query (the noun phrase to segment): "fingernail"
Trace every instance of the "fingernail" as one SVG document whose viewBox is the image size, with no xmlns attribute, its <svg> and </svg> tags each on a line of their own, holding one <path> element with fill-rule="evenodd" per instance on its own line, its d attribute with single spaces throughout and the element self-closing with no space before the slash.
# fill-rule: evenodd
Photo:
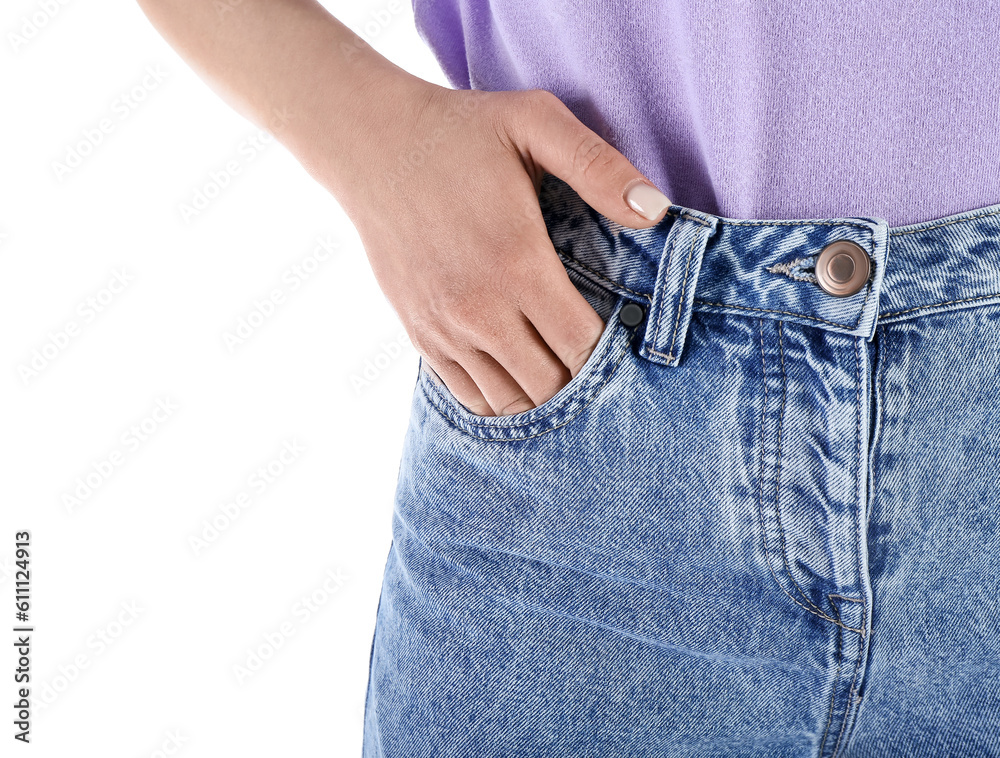
<svg viewBox="0 0 1000 758">
<path fill-rule="evenodd" d="M 640 180 L 627 189 L 624 198 L 629 206 L 639 214 L 649 220 L 654 220 L 660 216 L 665 209 L 671 205 L 671 201 L 661 192 L 654 187 Z"/>
</svg>

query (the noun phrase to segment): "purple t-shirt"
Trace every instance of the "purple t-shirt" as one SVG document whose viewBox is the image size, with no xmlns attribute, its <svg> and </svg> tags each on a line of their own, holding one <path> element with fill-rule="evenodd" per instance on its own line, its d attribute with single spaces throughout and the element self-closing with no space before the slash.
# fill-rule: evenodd
<svg viewBox="0 0 1000 758">
<path fill-rule="evenodd" d="M 732 218 L 783 219 L 875 215 L 898 227 L 1000 202 L 1000 4 L 995 0 L 960 3 L 936 0 L 804 2 L 800 0 L 721 0 L 717 3 L 660 0 L 413 0 L 417 27 L 454 87 L 495 91 L 543 88 L 556 94 L 579 119 L 622 152 L 676 204 Z"/>
</svg>

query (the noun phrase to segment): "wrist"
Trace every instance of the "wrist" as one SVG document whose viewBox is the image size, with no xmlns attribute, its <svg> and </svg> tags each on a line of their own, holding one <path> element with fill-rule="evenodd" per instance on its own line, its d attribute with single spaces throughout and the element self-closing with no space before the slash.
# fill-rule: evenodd
<svg viewBox="0 0 1000 758">
<path fill-rule="evenodd" d="M 358 58 L 355 65 L 345 67 L 340 59 L 330 61 L 327 73 L 319 72 L 312 95 L 299 99 L 297 111 L 291 114 L 279 138 L 305 169 L 335 196 L 343 204 L 350 189 L 380 170 L 378 163 L 389 145 L 400 144 L 414 124 L 419 113 L 436 92 L 446 89 L 406 72 L 372 51 L 374 57 Z M 339 50 L 330 55 L 341 56 Z"/>
</svg>

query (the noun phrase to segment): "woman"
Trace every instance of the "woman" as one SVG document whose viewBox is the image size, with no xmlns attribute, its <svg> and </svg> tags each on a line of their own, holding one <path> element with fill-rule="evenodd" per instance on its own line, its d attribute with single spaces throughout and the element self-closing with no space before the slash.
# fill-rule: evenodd
<svg viewBox="0 0 1000 758">
<path fill-rule="evenodd" d="M 456 89 L 428 84 L 386 61 L 312 0 L 139 0 L 155 26 L 230 103 L 262 126 L 283 114 L 278 137 L 344 208 L 360 234 L 375 275 L 421 356 L 399 480 L 366 694 L 365 756 L 1000 756 L 999 485 L 994 471 L 1000 450 L 1000 194 L 996 7 L 932 3 L 852 4 L 534 0 L 415 0 L 416 22 Z"/>
</svg>

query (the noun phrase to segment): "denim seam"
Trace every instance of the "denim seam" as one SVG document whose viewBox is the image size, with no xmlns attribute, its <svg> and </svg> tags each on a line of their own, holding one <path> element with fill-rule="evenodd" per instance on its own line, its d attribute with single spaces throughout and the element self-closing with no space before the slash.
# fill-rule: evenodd
<svg viewBox="0 0 1000 758">
<path fill-rule="evenodd" d="M 861 316 L 854 325 L 843 324 L 816 317 L 794 312 L 771 309 L 756 308 L 713 302 L 696 298 L 693 302 L 703 305 L 755 312 L 766 312 L 799 317 L 847 329 L 855 329 L 860 322 Z M 590 272 L 605 282 L 628 292 L 647 301 L 652 303 L 652 295 L 631 289 L 604 275 L 583 263 L 560 248 L 556 247 L 557 253 Z M 872 289 L 870 283 L 867 288 L 866 297 L 862 305 L 862 312 Z M 882 318 L 898 314 L 885 314 Z"/>
<path fill-rule="evenodd" d="M 766 368 L 763 335 L 763 320 L 758 318 L 762 364 L 762 374 L 764 389 L 764 400 L 761 416 L 761 435 L 760 439 L 761 459 L 758 480 L 758 513 L 761 526 L 765 562 L 778 587 L 795 603 L 809 612 L 850 631 L 858 632 L 859 630 L 845 625 L 841 622 L 832 618 L 826 614 L 817 612 L 805 606 L 787 591 L 778 578 L 771 563 L 768 551 L 767 530 L 763 515 L 763 501 L 762 497 L 764 478 L 765 423 L 767 403 Z"/>
<path fill-rule="evenodd" d="M 844 746 L 845 750 L 849 749 L 850 742 L 853 736 L 855 727 L 857 723 L 864 697 L 863 695 L 857 694 L 854 700 L 850 720 L 844 736 Z"/>
<path fill-rule="evenodd" d="M 850 716 L 850 719 L 846 728 L 843 743 L 846 751 L 849 747 L 861 710 L 862 704 L 865 696 L 857 693 L 860 688 L 862 683 L 859 682 L 858 687 L 854 689 L 853 705 Z"/>
<path fill-rule="evenodd" d="M 834 748 L 834 752 L 831 758 L 836 758 L 843 737 L 848 723 L 852 719 L 856 709 L 856 704 L 854 700 L 854 695 L 856 691 L 857 675 L 860 668 L 860 664 L 864 651 L 864 641 L 858 644 L 860 648 L 852 682 L 852 686 L 848 698 L 844 716 L 837 742 Z M 847 744 L 845 740 L 844 744 Z"/>
<path fill-rule="evenodd" d="M 823 752 L 835 708 L 836 696 L 843 659 L 842 650 L 842 641 L 843 633 L 839 628 L 837 631 L 837 668 L 834 674 L 830 700 L 830 706 L 828 714 L 828 718 L 819 749 L 819 758 L 823 758 Z M 838 621 L 840 621 L 840 615 L 835 603 L 831 602 L 831 606 L 837 615 Z"/>
<path fill-rule="evenodd" d="M 620 294 L 611 290 L 600 282 L 596 282 L 589 276 L 585 273 L 580 271 L 574 266 L 564 266 L 568 277 L 575 287 L 586 289 L 596 297 L 611 303 L 613 307 Z"/>
<path fill-rule="evenodd" d="M 865 651 L 865 629 L 867 621 L 867 605 L 863 600 L 859 648 L 850 690 L 843 720 L 835 747 L 831 758 L 836 758 L 847 722 L 858 680 L 858 676 Z M 858 387 L 857 398 L 857 479 L 860 484 L 863 452 L 861 429 L 861 401 L 862 375 L 859 346 L 857 338 L 854 342 L 856 359 L 857 383 Z M 856 538 L 859 578 L 862 564 L 861 559 L 861 518 L 862 504 L 859 498 Z"/>
<path fill-rule="evenodd" d="M 861 407 L 863 378 L 860 357 L 860 339 L 854 339 L 854 345 L 856 361 L 857 393 L 856 411 L 857 471 L 856 478 L 861 486 L 867 489 L 867 482 L 861 483 L 862 457 L 866 451 L 862 443 Z M 863 504 L 859 495 L 858 502 L 858 516 L 855 534 L 856 541 L 857 567 L 859 582 L 863 581 L 861 574 L 862 560 L 861 543 L 862 510 Z M 863 639 L 865 635 L 865 612 L 866 604 L 862 594 L 862 619 L 860 635 Z"/>
<path fill-rule="evenodd" d="M 777 321 L 777 327 L 782 383 L 782 396 L 779 414 L 776 469 L 775 476 L 775 514 L 781 538 L 781 547 L 783 563 L 787 574 L 793 585 L 807 605 L 823 616 L 823 611 L 811 600 L 796 580 L 791 569 L 787 555 L 787 544 L 780 512 L 780 483 L 782 448 L 783 427 L 787 402 L 787 380 L 783 352 L 782 321 Z"/>
<path fill-rule="evenodd" d="M 852 708 L 855 693 L 858 683 L 858 674 L 865 650 L 864 634 L 859 642 L 859 649 L 852 678 L 851 688 L 848 697 L 842 722 L 837 741 L 831 758 L 836 758 Z M 862 604 L 862 630 L 866 622 L 865 604 Z"/>
<path fill-rule="evenodd" d="M 910 230 L 896 231 L 889 230 L 889 236 L 899 236 L 918 233 L 950 225 L 972 221 L 977 219 L 1000 214 L 1000 211 L 990 211 L 962 218 L 946 221 L 928 226 Z"/>
<path fill-rule="evenodd" d="M 892 317 L 919 310 L 929 309 L 951 304 L 966 302 L 970 302 L 1000 297 L 1000 293 L 993 294 L 961 299 L 940 302 L 888 313 L 879 316 L 879 320 L 883 320 Z"/>
<path fill-rule="evenodd" d="M 671 238 L 668 253 L 667 261 L 664 270 L 658 273 L 658 279 L 662 275 L 665 289 L 666 283 L 669 280 L 672 261 L 672 255 L 678 234 L 674 234 Z M 664 299 L 662 295 L 657 304 L 658 310 L 656 328 L 654 332 L 653 337 L 649 344 L 654 345 L 658 344 L 658 338 L 661 328 L 663 314 L 666 310 Z M 655 354 L 663 355 L 661 352 Z M 647 349 L 654 350 L 651 347 Z M 654 298 L 656 294 L 654 290 Z"/>
<path fill-rule="evenodd" d="M 677 311 L 674 319 L 675 323 L 671 342 L 668 353 L 663 353 L 651 347 L 648 347 L 649 352 L 660 356 L 672 361 L 676 357 L 673 353 L 679 328 L 686 291 L 688 277 L 690 270 L 690 265 L 695 248 L 698 242 L 698 236 L 694 235 L 687 259 L 685 275 L 678 301 Z M 659 325 L 658 323 L 657 335 L 659 331 Z M 656 344 L 654 337 L 654 344 Z"/>
<path fill-rule="evenodd" d="M 884 434 L 883 427 L 885 423 L 885 390 L 884 385 L 886 372 L 884 368 L 885 354 L 884 355 L 885 328 L 880 326 L 878 333 L 879 339 L 877 344 L 878 348 L 877 360 L 878 382 L 876 392 L 876 406 L 877 410 L 875 436 L 870 454 L 871 460 L 869 467 L 871 480 L 873 484 L 873 491 L 869 494 L 870 502 L 866 509 L 866 522 L 870 520 L 875 497 L 874 489 L 875 473 L 875 464 L 879 460 L 874 454 L 876 447 L 881 443 L 881 439 Z"/>
<path fill-rule="evenodd" d="M 555 247 L 556 252 L 563 257 L 585 269 L 609 284 L 626 291 L 651 302 L 652 298 L 650 295 L 633 290 L 611 279 L 600 272 L 588 266 L 578 259 L 559 247 Z M 610 293 L 614 290 L 608 290 Z M 599 287 L 599 283 L 595 282 Z M 582 272 L 577 272 L 582 275 Z"/>
<path fill-rule="evenodd" d="M 868 432 L 866 491 L 863 501 L 863 510 L 866 524 L 870 523 L 872 505 L 874 501 L 876 456 L 875 452 L 878 446 L 881 436 L 883 392 L 884 388 L 882 380 L 883 373 L 882 368 L 884 357 L 884 348 L 881 343 L 884 338 L 884 329 L 880 324 L 876 324 L 875 332 L 873 336 L 874 356 L 871 368 L 871 406 L 868 413 L 870 425 Z"/>
<path fill-rule="evenodd" d="M 866 294 L 855 323 L 851 325 L 828 320 L 795 312 L 773 309 L 757 308 L 719 303 L 696 298 L 694 302 L 703 305 L 755 312 L 765 312 L 793 316 L 819 322 L 846 329 L 856 329 L 862 320 L 865 308 L 873 287 L 871 277 L 866 286 Z M 555 247 L 556 252 L 561 256 L 584 268 L 604 282 L 628 292 L 651 303 L 653 296 L 632 289 L 610 278 L 582 262 L 560 247 Z M 668 254 L 668 273 L 674 244 L 676 240 L 672 239 L 671 248 Z M 872 245 L 874 250 L 874 234 L 872 234 Z M 656 331 L 659 332 L 659 317 Z M 688 217 L 693 220 L 701 222 L 693 217 Z M 664 355 L 658 351 L 657 355 Z M 892 314 L 886 314 L 885 318 Z M 869 228 L 862 226 L 858 228 Z"/>
<path fill-rule="evenodd" d="M 667 359 L 674 360 L 673 354 L 682 313 L 690 270 L 690 266 L 694 252 L 699 240 L 698 234 L 694 234 L 693 237 L 686 264 L 685 274 L 679 299 L 677 311 L 675 318 L 675 324 L 670 347 L 668 352 Z M 652 348 L 651 352 L 656 352 Z"/>
<path fill-rule="evenodd" d="M 862 319 L 867 301 L 871 293 L 872 285 L 869 283 L 866 288 L 867 289 L 865 299 L 862 304 L 857 321 L 852 325 L 844 324 L 827 320 L 817 317 L 793 312 L 771 309 L 757 308 L 719 303 L 696 299 L 695 302 L 704 305 L 739 310 L 759 312 L 775 313 L 797 317 L 815 321 L 846 329 L 856 329 Z"/>
<path fill-rule="evenodd" d="M 700 224 L 706 227 L 711 227 L 712 224 L 686 211 L 668 211 L 668 215 L 676 216 L 679 220 L 680 217 L 685 217 L 690 220 Z"/>
<path fill-rule="evenodd" d="M 477 439 L 492 442 L 507 442 L 531 439 L 554 431 L 572 422 L 591 403 L 599 396 L 602 389 L 614 377 L 618 367 L 629 351 L 631 339 L 625 342 L 623 350 L 603 381 L 595 387 L 591 396 L 577 411 L 563 422 L 532 435 L 511 438 L 484 436 L 464 428 L 460 425 L 465 423 L 471 426 L 480 426 L 487 429 L 500 432 L 533 425 L 542 421 L 562 409 L 577 396 L 572 395 L 549 413 L 536 419 L 506 426 L 494 426 L 490 424 L 455 420 L 447 409 L 439 406 L 428 394 L 423 384 L 420 384 L 426 398 L 448 423 L 459 431 Z M 440 392 L 433 382 L 429 383 L 443 405 L 447 407 L 450 403 Z M 594 366 L 603 365 L 603 354 Z"/>
<path fill-rule="evenodd" d="M 856 414 L 856 446 L 857 452 L 856 456 L 857 468 L 856 479 L 860 487 L 867 489 L 867 482 L 861 482 L 862 462 L 862 457 L 865 452 L 862 442 L 862 427 L 861 423 L 862 415 L 862 388 L 863 380 L 860 353 L 859 339 L 854 339 L 854 346 L 856 361 L 857 391 Z M 862 503 L 859 495 L 857 509 L 858 515 L 855 533 L 857 561 L 857 568 L 859 583 L 863 581 L 861 574 L 862 560 L 861 547 Z M 860 636 L 864 639 L 865 633 L 865 604 L 862 595 L 862 619 Z"/>
<path fill-rule="evenodd" d="M 828 593 L 827 596 L 833 604 L 833 598 L 840 598 L 840 599 L 856 603 L 861 603 L 865 602 L 862 599 L 849 597 L 838 593 Z"/>
<path fill-rule="evenodd" d="M 825 226 L 848 226 L 871 231 L 870 225 L 845 221 L 790 220 L 786 221 L 772 220 L 739 220 L 725 219 L 719 216 L 719 224 L 723 226 L 796 226 L 802 225 Z M 671 215 L 679 215 L 676 212 Z"/>
<path fill-rule="evenodd" d="M 846 725 L 852 716 L 852 705 L 856 688 L 857 676 L 864 651 L 864 635 L 862 632 L 851 687 L 847 700 L 837 741 L 829 758 L 836 758 Z M 836 693 L 839 682 L 839 675 L 842 668 L 843 657 L 842 652 L 842 632 L 838 632 L 838 662 L 833 689 L 831 693 L 831 705 L 826 727 L 820 747 L 820 756 L 822 756 L 834 709 Z M 841 619 L 840 611 L 833 599 L 837 597 L 854 602 L 862 602 L 862 629 L 864 628 L 866 616 L 864 602 L 831 592 L 828 596 L 839 623 Z M 842 624 L 838 624 L 841 628 L 858 631 Z"/>
</svg>

